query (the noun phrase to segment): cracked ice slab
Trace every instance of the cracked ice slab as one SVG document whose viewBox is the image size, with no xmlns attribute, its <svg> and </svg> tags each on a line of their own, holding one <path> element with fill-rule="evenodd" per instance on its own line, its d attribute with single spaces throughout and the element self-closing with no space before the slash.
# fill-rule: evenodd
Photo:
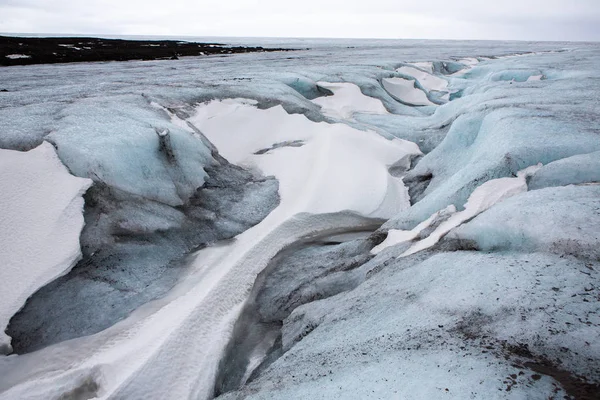
<svg viewBox="0 0 600 400">
<path fill-rule="evenodd" d="M 40 146 L 27 152 L 0 150 L 0 239 L 0 293 L 2 293 L 2 306 L 0 310 L 0 350 L 10 350 L 10 339 L 4 332 L 9 320 L 24 304 L 27 298 L 41 287 L 69 271 L 80 257 L 79 234 L 84 225 L 83 214 L 83 195 L 91 184 L 91 180 L 72 176 L 59 160 L 53 147 L 44 141 Z"/>
</svg>

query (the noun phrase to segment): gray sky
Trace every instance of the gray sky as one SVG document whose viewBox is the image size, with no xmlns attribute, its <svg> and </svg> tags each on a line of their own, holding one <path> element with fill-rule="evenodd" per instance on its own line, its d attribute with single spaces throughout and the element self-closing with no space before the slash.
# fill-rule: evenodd
<svg viewBox="0 0 600 400">
<path fill-rule="evenodd" d="M 280 0 L 70 0 L 0 0 L 0 32 L 94 34 L 221 36 L 324 37 L 475 39 L 571 40 L 600 40 L 600 0 L 318 0 L 284 1 Z"/>
</svg>

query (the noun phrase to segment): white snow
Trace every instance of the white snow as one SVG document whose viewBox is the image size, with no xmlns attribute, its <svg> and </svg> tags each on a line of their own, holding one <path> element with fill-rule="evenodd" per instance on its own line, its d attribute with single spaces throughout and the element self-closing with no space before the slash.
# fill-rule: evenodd
<svg viewBox="0 0 600 400">
<path fill-rule="evenodd" d="M 5 57 L 11 59 L 22 59 L 31 58 L 31 56 L 22 54 L 10 54 L 5 56 Z"/>
<path fill-rule="evenodd" d="M 385 240 L 371 250 L 371 254 L 377 254 L 389 247 L 393 246 L 413 240 L 420 234 L 420 232 L 429 227 L 437 219 L 442 215 L 452 214 L 456 212 L 456 207 L 453 205 L 449 205 L 448 207 L 433 214 L 427 219 L 411 230 L 402 230 L 390 229 Z"/>
<path fill-rule="evenodd" d="M 469 57 L 458 60 L 457 62 L 464 64 L 471 67 L 479 63 L 479 61 L 477 58 L 473 57 Z"/>
<path fill-rule="evenodd" d="M 384 89 L 388 91 L 393 96 L 404 103 L 417 106 L 436 105 L 428 99 L 425 92 L 415 86 L 415 81 L 402 78 L 383 78 L 382 82 Z"/>
<path fill-rule="evenodd" d="M 530 81 L 541 81 L 543 79 L 543 75 L 532 75 L 527 79 L 528 83 Z"/>
<path fill-rule="evenodd" d="M 72 176 L 59 160 L 53 147 L 44 141 L 39 147 L 27 152 L 22 152 L 0 149 L 0 243 L 0 292 L 2 296 L 0 311 L 0 348 L 9 346 L 10 340 L 4 331 L 10 319 L 24 304 L 27 298 L 44 285 L 70 270 L 80 256 L 79 235 L 84 223 L 82 214 L 83 210 L 83 194 L 91 184 L 91 180 Z"/>
<path fill-rule="evenodd" d="M 424 70 L 431 74 L 432 72 L 433 74 L 433 63 L 429 61 L 425 62 L 414 62 L 410 64 L 414 66 L 415 67 Z"/>
<path fill-rule="evenodd" d="M 358 86 L 352 83 L 340 83 L 318 82 L 316 84 L 333 92 L 333 96 L 328 96 L 316 98 L 312 102 L 321 106 L 321 110 L 323 114 L 333 118 L 347 119 L 351 118 L 354 113 L 383 114 L 388 113 L 381 100 L 364 95 Z"/>
<path fill-rule="evenodd" d="M 399 139 L 387 140 L 373 132 L 360 131 L 343 124 L 314 123 L 302 115 L 290 115 L 280 106 L 261 111 L 244 100 L 226 101 L 214 101 L 199 107 L 196 115 L 190 119 L 215 145 L 223 156 L 231 162 L 253 169 L 258 169 L 265 175 L 273 175 L 280 181 L 280 194 L 283 202 L 294 199 L 297 206 L 297 212 L 325 213 L 352 210 L 368 217 L 388 218 L 396 212 L 408 206 L 408 195 L 402 182 L 388 173 L 387 168 L 399 160 L 420 153 L 417 144 Z M 271 148 L 275 143 L 302 140 L 305 144 L 300 147 L 281 147 L 265 154 L 255 155 L 258 150 Z"/>
<path fill-rule="evenodd" d="M 411 76 L 417 79 L 422 86 L 427 90 L 443 91 L 447 89 L 448 83 L 449 82 L 444 79 L 436 76 L 413 67 L 404 66 L 397 69 L 397 72 L 407 75 Z"/>
</svg>

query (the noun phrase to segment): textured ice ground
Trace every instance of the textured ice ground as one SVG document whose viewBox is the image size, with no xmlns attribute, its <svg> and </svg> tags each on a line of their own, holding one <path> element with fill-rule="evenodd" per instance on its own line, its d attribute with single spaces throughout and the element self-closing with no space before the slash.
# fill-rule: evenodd
<svg viewBox="0 0 600 400">
<path fill-rule="evenodd" d="M 223 393 L 225 398 L 553 398 L 594 396 L 600 383 L 600 341 L 598 331 L 598 184 L 600 57 L 597 47 L 589 44 L 401 41 L 290 41 L 289 47 L 313 47 L 306 51 L 146 62 L 17 67 L 0 70 L 0 142 L 0 147 L 24 151 L 36 147 L 45 138 L 56 146 L 60 159 L 73 174 L 95 180 L 85 199 L 86 226 L 81 237 L 85 264 L 37 292 L 10 322 L 8 332 L 23 351 L 0 359 L 0 399 L 96 398 L 209 398 Z M 333 234 L 373 229 L 389 220 L 368 239 Z M 189 255 L 194 246 L 207 247 Z"/>
</svg>

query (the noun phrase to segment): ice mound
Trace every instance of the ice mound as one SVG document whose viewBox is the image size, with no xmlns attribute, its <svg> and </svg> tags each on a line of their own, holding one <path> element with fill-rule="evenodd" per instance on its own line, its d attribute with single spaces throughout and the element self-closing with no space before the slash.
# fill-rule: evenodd
<svg viewBox="0 0 600 400">
<path fill-rule="evenodd" d="M 392 230 L 388 233 L 388 238 L 371 251 L 375 254 L 390 246 L 405 243 L 418 237 L 422 239 L 415 243 L 400 256 L 404 257 L 428 248 L 434 245 L 445 235 L 464 222 L 469 220 L 498 203 L 517 194 L 527 191 L 526 179 L 541 167 L 541 163 L 519 171 L 516 178 L 501 178 L 488 181 L 473 191 L 464 207 L 463 211 L 457 212 L 455 207 L 451 205 L 435 213 L 410 231 Z M 429 227 L 429 232 L 423 233 Z"/>
<path fill-rule="evenodd" d="M 593 152 L 591 153 L 578 155 L 555 161 L 546 165 L 535 174 L 531 179 L 529 183 L 530 190 L 539 189 L 546 187 L 557 186 L 561 186 L 573 184 L 596 183 L 600 183 L 600 152 Z"/>
<path fill-rule="evenodd" d="M 79 235 L 84 224 L 83 213 L 83 195 L 91 184 L 91 180 L 72 176 L 59 160 L 53 147 L 46 141 L 39 146 L 27 152 L 0 150 L 0 208 L 2 212 L 0 219 L 0 232 L 2 245 L 0 249 L 0 291 L 2 295 L 2 307 L 0 307 L 0 349 L 3 353 L 10 352 L 10 339 L 4 332 L 9 320 L 24 304 L 27 298 L 37 290 L 56 278 L 68 272 L 80 258 Z"/>
<path fill-rule="evenodd" d="M 116 97 L 84 99 L 76 102 L 62 111 L 64 115 L 57 130 L 46 137 L 56 146 L 60 158 L 75 175 L 90 178 L 125 192 L 172 206 L 179 206 L 185 203 L 189 198 L 204 182 L 206 175 L 203 168 L 214 163 L 209 150 L 197 137 L 170 122 L 165 113 L 151 106 L 143 96 L 124 95 Z M 161 131 L 169 136 L 160 138 Z M 148 179 L 152 179 L 152 185 L 148 184 Z M 175 159 L 171 154 L 178 154 Z"/>
<path fill-rule="evenodd" d="M 600 239 L 600 215 L 597 211 L 600 205 L 600 185 L 578 186 L 555 187 L 531 191 L 514 197 L 499 204 L 449 234 L 448 238 L 471 243 L 483 251 L 512 250 L 535 252 L 548 252 L 573 255 L 577 257 L 600 260 L 600 250 L 598 246 Z"/>
<path fill-rule="evenodd" d="M 293 76 L 291 77 L 287 77 L 283 79 L 286 84 L 295 90 L 309 100 L 313 100 L 319 97 L 333 95 L 332 91 L 320 85 L 308 78 L 300 76 Z"/>
</svg>

